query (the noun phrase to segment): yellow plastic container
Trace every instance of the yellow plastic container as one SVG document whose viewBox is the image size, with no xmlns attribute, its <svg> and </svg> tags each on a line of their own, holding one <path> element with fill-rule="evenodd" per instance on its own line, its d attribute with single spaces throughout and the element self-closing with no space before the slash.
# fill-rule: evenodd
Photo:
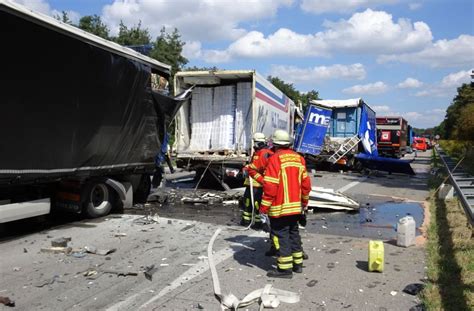
<svg viewBox="0 0 474 311">
<path fill-rule="evenodd" d="M 382 241 L 369 241 L 368 260 L 368 268 L 369 272 L 373 272 L 374 271 L 379 272 L 383 272 L 384 266 L 384 246 Z"/>
</svg>

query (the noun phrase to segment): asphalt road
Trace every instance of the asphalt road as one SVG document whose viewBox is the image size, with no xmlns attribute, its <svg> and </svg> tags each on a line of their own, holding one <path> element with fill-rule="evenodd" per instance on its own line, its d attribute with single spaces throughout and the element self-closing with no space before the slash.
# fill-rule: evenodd
<svg viewBox="0 0 474 311">
<path fill-rule="evenodd" d="M 333 232 L 330 227 L 339 225 L 338 221 L 331 222 L 328 218 L 345 219 L 330 213 L 317 212 L 309 215 L 310 223 L 302 232 L 304 247 L 309 256 L 302 274 L 295 275 L 291 280 L 267 278 L 265 274 L 275 263 L 275 259 L 263 256 L 268 247 L 264 232 L 231 230 L 238 220 L 238 208 L 234 206 L 219 207 L 197 206 L 178 207 L 157 205 L 153 208 L 94 220 L 82 220 L 10 234 L 0 242 L 0 295 L 16 301 L 16 310 L 192 310 L 196 309 L 219 310 L 219 304 L 214 296 L 206 249 L 211 236 L 218 227 L 224 228 L 214 246 L 216 266 L 224 294 L 231 293 L 241 299 L 250 292 L 271 283 L 275 288 L 298 292 L 301 301 L 293 305 L 282 303 L 279 310 L 407 310 L 419 303 L 418 298 L 401 292 L 407 284 L 423 282 L 425 277 L 424 249 L 422 245 L 405 248 L 395 246 L 393 240 L 379 236 L 385 243 L 385 269 L 383 273 L 367 272 L 367 257 L 368 241 L 377 237 L 358 233 L 350 228 Z M 430 152 L 418 156 L 412 166 L 420 173 L 413 177 L 380 173 L 370 176 L 348 173 L 315 172 L 319 177 L 313 177 L 313 184 L 341 190 L 357 200 L 364 206 L 379 206 L 386 203 L 418 203 L 421 209 L 428 194 L 426 183 L 429 170 Z M 40 249 L 50 247 L 52 239 L 69 236 L 73 254 L 60 254 L 45 253 Z M 116 251 L 105 256 L 77 252 L 85 247 Z M 155 269 L 150 280 L 145 277 L 144 271 L 153 264 Z M 328 222 L 324 229 L 320 222 L 323 218 Z M 139 213 L 158 217 L 146 219 Z M 252 305 L 248 310 L 258 310 L 258 305 Z M 0 304 L 0 310 L 10 309 Z"/>
</svg>

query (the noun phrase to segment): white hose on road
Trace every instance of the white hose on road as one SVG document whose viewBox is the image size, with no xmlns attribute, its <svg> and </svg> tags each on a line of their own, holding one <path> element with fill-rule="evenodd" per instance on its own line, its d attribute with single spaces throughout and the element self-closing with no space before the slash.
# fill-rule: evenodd
<svg viewBox="0 0 474 311">
<path fill-rule="evenodd" d="M 264 288 L 255 290 L 240 300 L 234 294 L 222 295 L 221 289 L 213 257 L 213 245 L 217 237 L 221 231 L 221 228 L 218 228 L 209 242 L 207 251 L 208 253 L 208 260 L 213 283 L 214 294 L 220 303 L 221 310 L 237 310 L 240 308 L 249 306 L 257 302 L 260 304 L 259 310 L 263 310 L 263 308 L 275 308 L 279 306 L 280 302 L 291 303 L 296 303 L 300 301 L 300 297 L 297 293 L 273 288 L 271 284 L 267 284 Z"/>
</svg>

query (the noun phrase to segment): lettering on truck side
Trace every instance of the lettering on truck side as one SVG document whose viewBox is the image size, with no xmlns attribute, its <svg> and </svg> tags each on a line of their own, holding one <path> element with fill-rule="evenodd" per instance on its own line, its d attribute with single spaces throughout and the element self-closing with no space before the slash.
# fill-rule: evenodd
<svg viewBox="0 0 474 311">
<path fill-rule="evenodd" d="M 310 122 L 314 124 L 318 124 L 326 126 L 329 125 L 330 119 L 330 117 L 322 115 L 312 112 L 310 114 L 308 122 Z"/>
</svg>

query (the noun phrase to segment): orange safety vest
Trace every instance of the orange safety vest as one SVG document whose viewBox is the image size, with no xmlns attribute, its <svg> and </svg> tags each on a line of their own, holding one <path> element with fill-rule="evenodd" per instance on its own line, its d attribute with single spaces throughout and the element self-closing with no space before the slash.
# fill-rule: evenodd
<svg viewBox="0 0 474 311">
<path fill-rule="evenodd" d="M 262 187 L 264 181 L 264 177 L 263 175 L 267 166 L 269 158 L 275 153 L 270 149 L 264 148 L 256 151 L 253 155 L 251 159 L 251 163 L 245 166 L 244 169 L 245 171 L 246 169 L 249 175 L 253 180 L 253 187 Z M 250 185 L 250 181 L 247 177 L 243 185 Z"/>
<path fill-rule="evenodd" d="M 264 178 L 264 190 L 261 204 L 260 211 L 264 213 L 268 213 L 269 217 L 276 218 L 293 215 L 302 214 L 302 206 L 307 206 L 311 189 L 311 181 L 306 169 L 304 158 L 289 148 L 278 149 L 273 156 L 269 159 Z"/>
</svg>

